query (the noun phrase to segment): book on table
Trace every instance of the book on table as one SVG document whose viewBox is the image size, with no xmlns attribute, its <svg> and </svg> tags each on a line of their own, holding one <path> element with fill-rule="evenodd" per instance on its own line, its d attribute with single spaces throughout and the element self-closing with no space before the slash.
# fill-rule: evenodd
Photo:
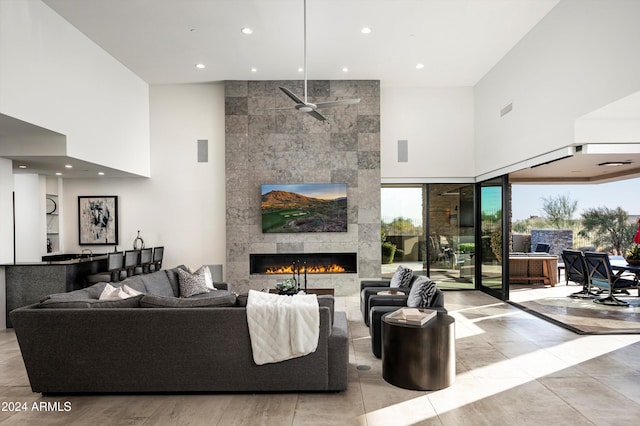
<svg viewBox="0 0 640 426">
<path fill-rule="evenodd" d="M 437 316 L 437 310 L 414 308 L 402 308 L 387 315 L 385 318 L 393 322 L 404 324 L 419 325 L 423 325 L 433 318 Z"/>
</svg>

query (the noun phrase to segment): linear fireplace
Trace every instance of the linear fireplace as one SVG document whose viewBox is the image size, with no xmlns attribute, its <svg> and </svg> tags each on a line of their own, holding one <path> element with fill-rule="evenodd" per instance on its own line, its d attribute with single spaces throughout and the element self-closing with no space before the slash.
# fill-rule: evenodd
<svg viewBox="0 0 640 426">
<path fill-rule="evenodd" d="M 275 254 L 250 254 L 250 274 L 292 274 L 299 269 L 303 274 L 306 269 L 307 274 L 322 274 L 353 273 L 357 272 L 357 253 L 279 253 Z"/>
</svg>

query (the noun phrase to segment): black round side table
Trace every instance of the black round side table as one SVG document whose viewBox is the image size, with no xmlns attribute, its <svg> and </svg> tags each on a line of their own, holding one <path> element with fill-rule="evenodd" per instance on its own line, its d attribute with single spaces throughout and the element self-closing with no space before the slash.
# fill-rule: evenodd
<svg viewBox="0 0 640 426">
<path fill-rule="evenodd" d="M 415 390 L 436 390 L 445 388 L 451 385 L 455 379 L 455 322 L 454 318 L 446 314 L 439 312 L 436 317 L 421 326 L 397 323 L 386 319 L 387 314 L 382 317 L 382 368 L 383 378 L 389 383 L 403 388 Z"/>
</svg>

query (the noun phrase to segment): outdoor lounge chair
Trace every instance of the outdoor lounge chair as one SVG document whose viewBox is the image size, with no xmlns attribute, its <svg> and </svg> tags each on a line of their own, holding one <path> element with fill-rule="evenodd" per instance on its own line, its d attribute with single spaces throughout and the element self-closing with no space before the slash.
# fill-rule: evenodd
<svg viewBox="0 0 640 426">
<path fill-rule="evenodd" d="M 607 305 L 620 306 L 628 306 L 627 302 L 617 299 L 613 294 L 615 289 L 638 288 L 638 279 L 627 279 L 615 274 L 612 270 L 608 255 L 604 253 L 586 252 L 585 258 L 588 274 L 589 286 L 597 287 L 608 291 L 608 296 L 596 299 L 593 302 Z"/>
<path fill-rule="evenodd" d="M 561 254 L 565 270 L 565 278 L 567 285 L 569 281 L 574 282 L 583 286 L 583 290 L 578 292 L 572 293 L 567 297 L 578 298 L 587 298 L 597 296 L 597 294 L 590 291 L 590 286 L 588 276 L 587 267 L 584 255 L 582 251 L 565 249 Z"/>
</svg>

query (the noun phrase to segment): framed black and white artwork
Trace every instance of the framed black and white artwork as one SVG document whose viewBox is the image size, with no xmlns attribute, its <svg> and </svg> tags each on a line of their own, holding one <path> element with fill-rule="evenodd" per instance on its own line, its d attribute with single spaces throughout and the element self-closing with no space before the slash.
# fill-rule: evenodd
<svg viewBox="0 0 640 426">
<path fill-rule="evenodd" d="M 118 239 L 117 196 L 78 196 L 79 245 L 118 245 Z"/>
</svg>

